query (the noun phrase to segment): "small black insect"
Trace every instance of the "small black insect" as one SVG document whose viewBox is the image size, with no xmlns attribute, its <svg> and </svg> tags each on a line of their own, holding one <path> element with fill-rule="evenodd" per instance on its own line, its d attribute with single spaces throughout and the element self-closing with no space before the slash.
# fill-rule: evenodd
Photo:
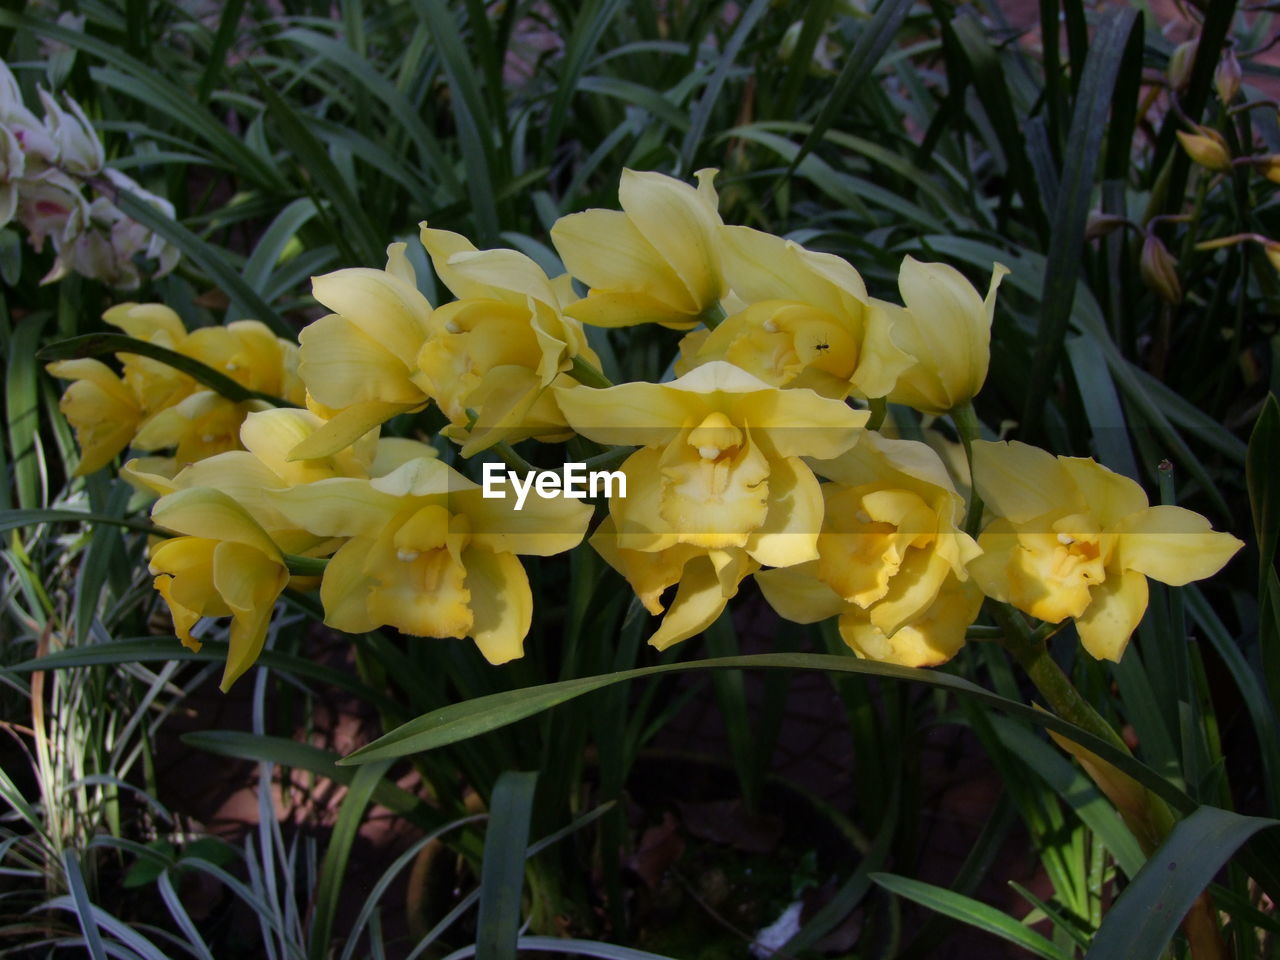
<svg viewBox="0 0 1280 960">
<path fill-rule="evenodd" d="M 828 343 L 820 343 L 815 345 L 815 349 L 819 351 L 824 351 L 830 348 Z"/>
</svg>

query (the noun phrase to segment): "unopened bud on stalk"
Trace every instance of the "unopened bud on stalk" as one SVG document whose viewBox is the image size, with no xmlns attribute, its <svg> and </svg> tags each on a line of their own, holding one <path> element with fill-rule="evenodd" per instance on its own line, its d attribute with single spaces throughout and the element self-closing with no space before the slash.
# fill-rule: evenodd
<svg viewBox="0 0 1280 960">
<path fill-rule="evenodd" d="M 1254 162 L 1259 172 L 1267 179 L 1276 183 L 1280 183 L 1280 154 L 1273 154 L 1256 158 Z"/>
<path fill-rule="evenodd" d="M 1264 250 L 1267 257 L 1272 266 L 1280 273 L 1280 242 L 1272 241 L 1264 245 Z"/>
<path fill-rule="evenodd" d="M 1177 262 L 1167 248 L 1154 233 L 1148 233 L 1140 256 L 1140 272 L 1145 284 L 1151 289 L 1165 302 L 1171 305 L 1177 305 L 1182 299 L 1181 285 L 1176 270 Z"/>
<path fill-rule="evenodd" d="M 1242 70 L 1239 62 L 1232 47 L 1227 47 L 1215 68 L 1214 82 L 1219 98 L 1224 106 L 1228 105 L 1234 100 L 1240 89 L 1242 74 Z"/>
<path fill-rule="evenodd" d="M 1230 169 L 1231 157 L 1225 141 L 1218 132 L 1207 127 L 1197 125 L 1193 134 L 1178 130 L 1177 135 L 1185 150 L 1194 162 L 1210 170 L 1221 171 Z"/>
<path fill-rule="evenodd" d="M 1086 226 L 1085 235 L 1086 240 L 1095 240 L 1107 235 L 1122 227 L 1126 222 L 1126 218 L 1118 215 L 1105 213 L 1097 209 L 1089 210 Z"/>
<path fill-rule="evenodd" d="M 1168 61 L 1167 74 L 1168 82 L 1173 89 L 1178 92 L 1184 91 L 1189 82 L 1198 47 L 1198 39 L 1186 41 L 1175 48 Z"/>
</svg>

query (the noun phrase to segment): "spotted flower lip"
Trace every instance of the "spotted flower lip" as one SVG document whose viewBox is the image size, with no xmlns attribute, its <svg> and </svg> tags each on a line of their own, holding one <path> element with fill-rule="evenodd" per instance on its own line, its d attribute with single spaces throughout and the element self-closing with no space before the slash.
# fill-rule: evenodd
<svg viewBox="0 0 1280 960">
<path fill-rule="evenodd" d="M 1228 533 L 1213 531 L 1205 517 L 1175 505 L 1151 506 L 1140 485 L 1087 458 L 1057 457 L 1021 442 L 974 442 L 974 481 L 980 497 L 995 516 L 978 538 L 984 553 L 968 569 L 987 596 L 1010 604 L 1039 619 L 1055 623 L 1073 617 L 1083 646 L 1096 658 L 1118 661 L 1148 604 L 1148 577 L 1176 587 L 1215 574 L 1244 544 Z"/>
</svg>

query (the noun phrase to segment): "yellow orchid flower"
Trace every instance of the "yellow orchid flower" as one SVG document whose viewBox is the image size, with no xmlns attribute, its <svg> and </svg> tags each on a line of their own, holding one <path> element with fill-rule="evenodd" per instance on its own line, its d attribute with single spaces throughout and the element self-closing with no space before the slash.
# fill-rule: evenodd
<svg viewBox="0 0 1280 960">
<path fill-rule="evenodd" d="M 592 509 L 577 500 L 530 498 L 519 512 L 504 499 L 484 498 L 482 489 L 437 459 L 419 456 L 401 463 L 384 476 L 371 479 L 332 478 L 273 493 L 272 500 L 291 522 L 319 536 L 349 538 L 327 564 L 320 590 L 328 625 L 354 634 L 389 625 L 414 636 L 473 638 L 488 661 L 496 665 L 521 656 L 533 609 L 528 578 L 516 554 L 547 556 L 573 548 L 582 540 Z"/>
<path fill-rule="evenodd" d="M 619 189 L 620 211 L 593 209 L 559 218 L 550 231 L 551 239 L 570 274 L 590 287 L 589 296 L 565 307 L 566 314 L 589 325 L 616 327 L 652 322 L 677 329 L 688 329 L 698 324 L 704 312 L 716 307 L 727 291 L 721 260 L 721 220 L 717 211 L 718 199 L 713 183 L 716 170 L 697 170 L 697 189 L 664 174 L 626 170 L 622 173 Z"/>
<path fill-rule="evenodd" d="M 297 460 L 329 456 L 397 414 L 422 407 L 429 398 L 414 381 L 416 357 L 428 335 L 432 307 L 417 287 L 414 271 L 407 258 L 405 243 L 388 245 L 386 269 L 346 268 L 312 279 L 313 298 L 334 312 L 309 324 L 298 336 L 301 344 L 298 372 L 313 408 L 333 413 L 331 421 L 290 454 Z"/>
<path fill-rule="evenodd" d="M 536 436 L 547 440 L 568 438 L 570 433 L 547 387 L 558 380 L 568 386 L 576 382 L 565 376 L 576 355 L 596 367 L 600 361 L 588 346 L 579 322 L 561 314 L 563 293 L 535 262 L 517 251 L 501 249 L 480 251 L 457 233 L 429 228 L 424 224 L 420 235 L 439 277 L 459 299 L 437 309 L 429 319 L 429 336 L 418 353 L 414 383 L 438 404 L 450 421 L 445 435 L 463 442 L 462 456 L 469 457 L 495 443 Z M 469 427 L 472 410 L 476 421 Z"/>
<path fill-rule="evenodd" d="M 135 392 L 146 417 L 181 401 L 200 387 L 194 379 L 170 366 L 154 359 L 130 353 L 118 354 L 122 364 L 123 378 Z M 164 304 L 130 302 L 117 305 L 104 312 L 102 319 L 131 337 L 182 353 L 188 335 L 184 323 L 176 312 Z"/>
<path fill-rule="evenodd" d="M 810 251 L 795 242 L 745 227 L 724 227 L 725 270 L 735 296 L 747 305 L 708 333 L 692 332 L 682 344 L 681 372 L 712 360 L 726 360 L 777 387 L 808 387 L 825 396 L 841 399 L 852 392 L 863 398 L 882 398 L 893 386 L 898 374 L 913 361 L 896 343 L 889 314 L 872 306 L 860 274 L 844 260 L 834 255 Z"/>
<path fill-rule="evenodd" d="M 334 477 L 369 477 L 378 471 L 387 472 L 400 462 L 393 453 L 405 444 L 412 449 L 412 456 L 434 455 L 434 449 L 418 442 L 394 438 L 379 440 L 373 431 L 358 440 L 354 445 L 327 457 L 303 461 L 288 460 L 289 452 L 323 426 L 325 421 L 308 411 L 294 408 L 272 408 L 248 414 L 239 428 L 239 440 L 244 449 L 231 450 L 192 463 L 172 474 L 165 467 L 164 462 L 132 460 L 122 469 L 122 475 L 134 485 L 162 496 L 180 490 L 205 487 L 222 491 L 244 509 L 284 552 L 306 556 L 322 556 L 338 547 L 336 542 L 326 551 L 317 547 L 327 541 L 293 525 L 275 508 L 270 492 Z"/>
<path fill-rule="evenodd" d="M 823 503 L 818 482 L 800 456 L 836 457 L 855 443 L 868 415 L 808 390 L 780 390 L 727 363 L 714 360 L 668 384 L 634 383 L 604 389 L 556 388 L 556 397 L 573 430 L 599 443 L 642 446 L 622 464 L 627 495 L 610 499 L 611 520 L 592 539 L 593 546 L 630 581 L 651 613 L 662 612 L 661 591 L 679 580 L 681 586 L 671 610 L 651 642 L 663 648 L 706 629 L 734 594 L 741 579 L 762 565 L 785 567 L 816 558 Z"/>
<path fill-rule="evenodd" d="M 191 629 L 201 617 L 232 617 L 228 657 L 221 683 L 224 692 L 255 662 L 262 650 L 275 601 L 290 578 L 279 548 L 245 509 L 221 491 L 205 487 L 174 492 L 156 502 L 151 517 L 157 525 L 184 535 L 160 542 L 151 550 L 150 565 L 155 587 L 169 606 L 176 634 L 189 649 L 200 650 L 201 643 L 192 636 Z"/>
<path fill-rule="evenodd" d="M 299 358 L 297 345 L 276 336 L 265 324 L 251 320 L 240 320 L 225 325 L 200 328 L 190 333 L 180 348 L 181 352 L 228 376 L 247 389 L 283 399 L 295 404 L 302 404 L 305 394 L 298 373 Z"/>
<path fill-rule="evenodd" d="M 200 390 L 157 412 L 141 424 L 132 445 L 143 452 L 173 448 L 178 469 L 195 462 L 227 451 L 239 449 L 239 431 L 244 419 L 250 412 L 269 408 L 267 402 L 255 400 L 240 402 L 230 400 L 210 390 Z"/>
<path fill-rule="evenodd" d="M 142 407 L 130 386 L 99 360 L 83 358 L 50 363 L 45 367 L 52 376 L 73 381 L 63 393 L 59 405 L 61 412 L 74 429 L 81 451 L 81 458 L 73 475 L 82 476 L 94 472 L 107 464 L 129 445 L 142 418 Z"/>
<path fill-rule="evenodd" d="M 918 359 L 899 375 L 887 398 L 925 413 L 940 415 L 971 400 L 981 390 L 987 375 L 990 358 L 990 336 L 998 287 L 1009 268 L 995 263 L 985 301 L 959 271 L 945 264 L 920 262 L 907 255 L 900 268 L 899 289 L 906 308 L 875 300 L 875 306 L 893 317 L 895 335 L 903 349 Z"/>
<path fill-rule="evenodd" d="M 786 619 L 807 624 L 838 615 L 841 637 L 860 657 L 912 666 L 934 666 L 951 658 L 964 642 L 965 632 L 979 612 L 983 596 L 970 581 L 965 567 L 980 553 L 977 544 L 960 529 L 965 507 L 941 460 L 927 445 L 915 441 L 887 439 L 868 432 L 853 449 L 833 460 L 811 463 L 816 473 L 835 482 L 823 484 L 825 508 L 817 559 L 790 567 L 755 574 L 767 601 Z"/>
<path fill-rule="evenodd" d="M 984 553 L 970 565 L 970 573 L 986 595 L 1012 605 L 1037 618 L 1054 623 L 1073 617 L 1083 646 L 1096 658 L 1118 661 L 1146 609 L 1148 598 L 1147 576 L 1176 587 L 1215 574 L 1244 544 L 1230 534 L 1212 531 L 1205 517 L 1177 506 L 1151 506 L 1139 484 L 1086 458 L 1057 457 L 1024 443 L 976 441 L 973 446 L 975 483 L 980 497 L 996 517 L 978 537 Z"/>
</svg>

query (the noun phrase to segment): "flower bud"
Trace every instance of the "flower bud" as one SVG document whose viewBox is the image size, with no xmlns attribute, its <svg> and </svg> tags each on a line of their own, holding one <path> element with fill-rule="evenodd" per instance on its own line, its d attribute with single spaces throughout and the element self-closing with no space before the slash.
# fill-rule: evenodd
<svg viewBox="0 0 1280 960">
<path fill-rule="evenodd" d="M 1167 69 L 1167 77 L 1170 85 L 1174 91 L 1181 92 L 1187 87 L 1197 52 L 1199 38 L 1186 41 L 1176 47 L 1169 59 Z"/>
<path fill-rule="evenodd" d="M 1230 169 L 1231 157 L 1225 141 L 1217 131 L 1201 126 L 1196 126 L 1196 133 L 1190 134 L 1178 130 L 1177 135 L 1184 148 L 1193 161 L 1209 170 L 1222 171 Z"/>
<path fill-rule="evenodd" d="M 1126 223 L 1126 219 L 1122 216 L 1104 213 L 1100 210 L 1094 209 L 1089 211 L 1086 225 L 1085 240 L 1095 240 L 1107 235 L 1122 227 Z"/>
<path fill-rule="evenodd" d="M 1148 233 L 1140 256 L 1140 272 L 1145 284 L 1168 304 L 1175 305 L 1181 301 L 1182 297 L 1181 285 L 1176 270 L 1177 262 L 1164 244 L 1152 233 Z"/>
<path fill-rule="evenodd" d="M 1276 183 L 1280 183 L 1280 154 L 1272 154 L 1256 158 L 1254 162 L 1259 172 L 1267 179 Z"/>
<path fill-rule="evenodd" d="M 1265 245 L 1264 249 L 1267 257 L 1272 266 L 1280 273 L 1280 242 L 1272 241 Z"/>
<path fill-rule="evenodd" d="M 1233 48 L 1227 47 L 1215 68 L 1214 82 L 1219 98 L 1224 106 L 1228 105 L 1234 100 L 1240 89 L 1242 74 L 1241 67 Z"/>
</svg>

